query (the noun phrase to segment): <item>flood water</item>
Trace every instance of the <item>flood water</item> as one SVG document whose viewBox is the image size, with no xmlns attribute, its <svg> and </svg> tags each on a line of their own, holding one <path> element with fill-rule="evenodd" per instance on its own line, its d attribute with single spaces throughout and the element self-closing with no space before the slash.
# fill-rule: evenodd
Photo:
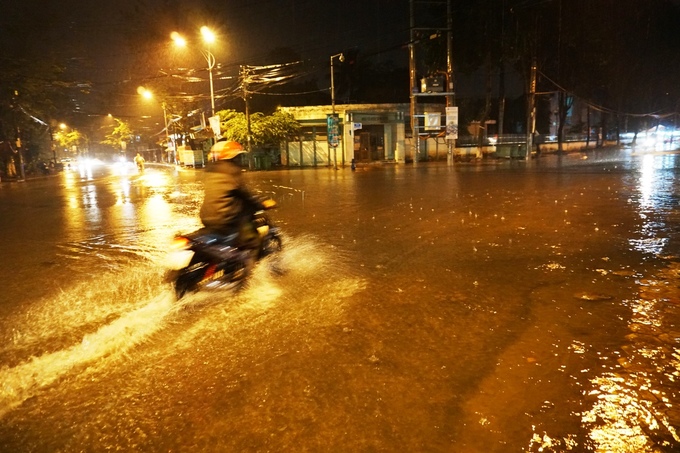
<svg viewBox="0 0 680 453">
<path fill-rule="evenodd" d="M 0 271 L 4 278 L 0 298 L 0 452 L 122 451 L 173 452 L 357 451 L 366 452 L 680 452 L 680 155 L 669 152 L 637 153 L 628 149 L 542 157 L 531 161 L 485 160 L 477 163 L 368 166 L 357 170 L 303 169 L 246 173 L 249 183 L 279 202 L 272 216 L 285 233 L 283 252 L 274 260 L 260 263 L 247 288 L 239 294 L 196 293 L 178 302 L 161 278 L 164 253 L 173 233 L 197 229 L 203 171 L 149 166 L 142 176 L 130 167 L 105 166 L 76 168 L 48 178 L 0 184 Z"/>
</svg>

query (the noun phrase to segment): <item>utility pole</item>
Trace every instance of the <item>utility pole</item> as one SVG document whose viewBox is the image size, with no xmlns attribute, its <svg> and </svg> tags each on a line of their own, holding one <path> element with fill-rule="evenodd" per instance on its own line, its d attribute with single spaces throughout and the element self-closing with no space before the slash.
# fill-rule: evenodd
<svg viewBox="0 0 680 453">
<path fill-rule="evenodd" d="M 452 27 L 453 29 L 452 7 L 451 0 L 447 0 L 447 64 L 446 79 L 447 85 L 446 90 L 449 93 L 446 97 L 446 107 L 453 107 L 455 102 L 453 94 L 454 90 L 453 73 L 453 34 Z M 447 139 L 447 162 L 450 166 L 453 162 L 453 153 L 455 146 L 455 139 Z"/>
<path fill-rule="evenodd" d="M 533 138 L 535 133 L 536 121 L 536 106 L 535 108 L 537 68 L 536 58 L 534 57 L 532 61 L 530 73 L 529 92 L 527 111 L 527 135 L 526 144 L 527 148 L 526 153 L 527 158 L 530 158 L 533 145 Z"/>
<path fill-rule="evenodd" d="M 335 105 L 335 95 L 334 74 L 334 70 L 333 59 L 337 57 L 340 62 L 344 62 L 344 53 L 340 53 L 330 56 L 330 70 L 331 92 L 331 96 L 332 112 L 330 121 L 331 121 L 333 132 L 337 134 L 338 125 L 339 121 L 336 114 Z M 335 170 L 338 170 L 337 161 L 337 150 L 338 144 L 336 135 L 334 139 L 329 141 L 329 145 L 333 147 L 333 152 L 334 166 Z M 329 167 L 330 165 L 330 153 L 329 155 Z M 344 139 L 342 142 L 344 147 Z M 344 150 L 343 153 L 344 156 Z"/>
<path fill-rule="evenodd" d="M 241 74 L 242 96 L 245 103 L 245 112 L 247 127 L 246 149 L 248 154 L 248 158 L 249 168 L 252 169 L 253 165 L 253 159 L 251 151 L 251 123 L 250 119 L 249 96 L 248 88 L 249 76 L 249 71 L 248 67 L 244 65 L 245 66 L 241 66 Z"/>
<path fill-rule="evenodd" d="M 18 153 L 19 161 L 20 173 L 21 177 L 20 181 L 26 181 L 25 174 L 23 155 L 23 148 L 21 140 L 21 133 L 18 125 L 16 128 L 16 148 Z"/>
<path fill-rule="evenodd" d="M 497 127 L 498 140 L 500 141 L 504 131 L 505 100 L 505 23 L 505 16 L 506 0 L 503 0 L 501 10 L 501 38 L 500 55 L 499 90 L 498 113 L 498 129 Z"/>
<path fill-rule="evenodd" d="M 409 58 L 410 106 L 411 127 L 413 140 L 413 162 L 417 163 L 420 157 L 420 121 L 418 113 L 418 106 L 417 101 L 418 97 L 445 97 L 446 101 L 445 113 L 446 117 L 445 126 L 448 153 L 447 161 L 452 164 L 458 125 L 458 110 L 455 106 L 455 97 L 453 77 L 453 37 L 452 0 L 446 0 L 446 12 L 447 20 L 446 27 L 434 27 L 430 24 L 426 27 L 416 27 L 415 10 L 415 0 L 410 0 L 410 25 Z M 430 84 L 433 74 L 429 74 L 423 80 L 421 93 L 418 86 L 417 75 L 416 52 L 415 47 L 424 32 L 430 32 L 430 40 L 441 37 L 440 31 L 446 29 L 447 50 L 446 59 L 446 70 L 434 71 L 438 74 L 445 74 L 446 84 L 442 83 L 438 85 Z M 433 3 L 444 5 L 444 0 L 426 0 L 419 2 L 420 4 Z M 428 122 L 425 126 L 425 131 L 434 130 Z"/>
<path fill-rule="evenodd" d="M 415 11 L 414 0 L 410 0 L 410 25 L 409 54 L 409 71 L 410 93 L 410 113 L 413 147 L 413 162 L 417 164 L 419 152 L 419 147 L 418 120 L 416 116 L 417 108 L 417 101 L 416 94 L 417 90 L 415 52 Z"/>
</svg>

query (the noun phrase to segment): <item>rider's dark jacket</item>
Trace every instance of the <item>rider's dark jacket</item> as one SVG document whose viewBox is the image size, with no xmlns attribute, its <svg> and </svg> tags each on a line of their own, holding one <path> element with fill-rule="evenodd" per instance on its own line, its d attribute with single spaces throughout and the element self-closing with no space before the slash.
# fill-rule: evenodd
<svg viewBox="0 0 680 453">
<path fill-rule="evenodd" d="M 243 226 L 243 222 L 248 219 L 252 208 L 257 202 L 247 189 L 243 179 L 241 167 L 228 160 L 220 160 L 206 166 L 204 183 L 205 187 L 205 194 L 203 203 L 200 210 L 200 218 L 205 227 L 215 231 L 227 234 L 237 231 Z"/>
</svg>

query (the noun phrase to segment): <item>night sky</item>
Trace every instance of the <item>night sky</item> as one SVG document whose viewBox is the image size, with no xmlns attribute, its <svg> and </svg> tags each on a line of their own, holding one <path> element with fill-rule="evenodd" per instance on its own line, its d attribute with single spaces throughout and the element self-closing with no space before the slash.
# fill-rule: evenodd
<svg viewBox="0 0 680 453">
<path fill-rule="evenodd" d="M 226 89 L 230 78 L 235 81 L 241 65 L 265 65 L 282 62 L 282 55 L 303 60 L 318 82 L 318 90 L 328 92 L 329 56 L 353 49 L 373 65 L 392 64 L 407 71 L 409 31 L 409 0 L 354 0 L 332 1 L 304 0 L 122 0 L 103 2 L 76 0 L 5 0 L 0 7 L 0 59 L 27 62 L 54 57 L 67 65 L 65 77 L 75 89 L 73 96 L 79 98 L 78 111 L 86 115 L 138 115 L 139 102 L 136 87 L 156 82 L 179 69 L 193 70 L 202 85 L 199 91 L 206 92 L 207 65 L 195 44 L 193 53 L 181 55 L 172 50 L 169 36 L 172 31 L 182 32 L 188 39 L 197 39 L 200 26 L 207 25 L 218 33 L 218 43 L 211 49 L 217 60 L 217 89 Z M 540 83 L 550 79 L 595 101 L 622 106 L 626 101 L 598 95 L 596 87 L 583 87 L 583 77 L 591 77 L 590 66 L 600 72 L 604 91 L 645 96 L 645 100 L 623 110 L 653 111 L 660 109 L 653 101 L 667 95 L 666 109 L 672 107 L 680 93 L 675 84 L 657 76 L 664 72 L 673 73 L 680 47 L 680 0 L 597 0 L 454 0 L 456 92 L 484 96 L 485 79 L 479 76 L 485 63 L 479 58 L 474 68 L 468 63 L 501 45 L 491 42 L 499 36 L 498 22 L 479 20 L 483 16 L 526 18 L 535 13 L 537 26 L 544 23 L 542 43 L 555 49 L 569 40 L 583 47 L 571 49 L 568 44 L 557 52 L 548 51 L 539 62 Z M 594 53 L 608 49 L 593 57 L 581 73 L 567 73 L 594 49 Z M 627 86 L 609 90 L 615 84 L 637 75 L 640 81 L 628 80 Z M 520 32 L 516 42 L 505 42 L 508 49 L 524 45 Z M 582 43 L 573 24 L 584 27 Z M 508 89 L 524 88 L 521 77 Z M 555 85 L 545 84 L 544 90 L 555 89 Z M 190 91 L 186 83 L 179 89 Z M 442 15 L 439 25 L 447 24 Z M 626 47 L 631 42 L 631 53 Z"/>
<path fill-rule="evenodd" d="M 171 31 L 178 30 L 187 33 L 205 24 L 220 32 L 220 40 L 225 46 L 220 55 L 222 59 L 237 62 L 262 60 L 271 49 L 277 47 L 290 47 L 307 57 L 326 56 L 352 46 L 360 46 L 369 50 L 384 48 L 397 42 L 403 42 L 408 36 L 408 0 L 384 0 L 328 2 L 309 0 L 251 0 L 247 2 L 218 0 L 181 1 L 173 0 L 120 0 L 109 2 L 97 2 L 78 0 L 50 1 L 37 0 L 10 0 L 2 3 L 0 18 L 3 39 L 14 45 L 23 41 L 27 48 L 44 52 L 76 52 L 73 57 L 86 56 L 102 62 L 130 49 L 122 49 L 120 45 L 138 38 L 141 43 L 152 37 L 168 39 Z"/>
<path fill-rule="evenodd" d="M 404 47 L 408 38 L 408 0 L 387 0 L 322 2 L 310 0 L 188 1 L 164 0 L 120 0 L 108 2 L 73 0 L 55 1 L 33 0 L 3 2 L 0 18 L 0 34 L 3 53 L 32 58 L 55 55 L 68 62 L 69 77 L 78 82 L 91 84 L 89 94 L 105 91 L 123 96 L 135 96 L 136 86 L 176 67 L 201 68 L 207 65 L 199 50 L 188 56 L 171 51 L 170 32 L 179 31 L 189 39 L 198 38 L 198 29 L 205 24 L 218 33 L 218 42 L 211 50 L 215 55 L 221 74 L 237 76 L 240 64 L 268 65 L 271 52 L 278 48 L 287 48 L 322 71 L 327 71 L 329 56 L 354 48 L 378 61 L 397 60 L 399 64 L 406 64 L 407 53 Z M 117 100 L 121 108 L 130 108 L 133 103 Z"/>
</svg>

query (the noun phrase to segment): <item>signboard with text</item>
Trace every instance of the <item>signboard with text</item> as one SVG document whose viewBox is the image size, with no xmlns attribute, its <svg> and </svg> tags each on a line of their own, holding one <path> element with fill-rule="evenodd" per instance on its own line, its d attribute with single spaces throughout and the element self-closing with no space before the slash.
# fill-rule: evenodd
<svg viewBox="0 0 680 453">
<path fill-rule="evenodd" d="M 338 114 L 327 114 L 327 129 L 328 143 L 330 147 L 336 148 L 339 144 L 339 118 Z"/>
<path fill-rule="evenodd" d="M 458 107 L 446 107 L 446 140 L 454 140 L 458 138 Z"/>
</svg>

